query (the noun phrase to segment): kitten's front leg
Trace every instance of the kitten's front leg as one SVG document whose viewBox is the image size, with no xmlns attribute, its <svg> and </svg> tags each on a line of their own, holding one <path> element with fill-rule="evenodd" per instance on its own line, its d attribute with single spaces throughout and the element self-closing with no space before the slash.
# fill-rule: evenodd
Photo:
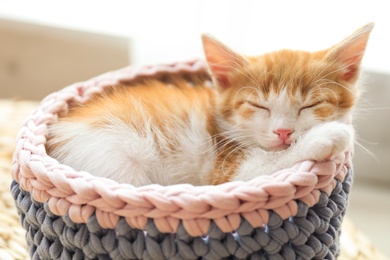
<svg viewBox="0 0 390 260">
<path fill-rule="evenodd" d="M 314 127 L 299 139 L 292 149 L 292 153 L 296 153 L 297 157 L 297 161 L 310 160 L 321 161 L 332 158 L 340 153 L 353 147 L 354 139 L 354 130 L 352 125 L 336 122 L 327 122 Z"/>
<path fill-rule="evenodd" d="M 232 180 L 249 180 L 258 176 L 271 174 L 280 170 L 288 168 L 299 162 L 307 160 L 322 161 L 332 158 L 342 152 L 351 148 L 352 148 L 354 140 L 354 130 L 351 125 L 335 122 L 328 122 L 312 128 L 287 150 L 276 152 L 268 152 L 258 148 L 253 149 L 249 151 L 239 168 L 237 173 Z"/>
</svg>

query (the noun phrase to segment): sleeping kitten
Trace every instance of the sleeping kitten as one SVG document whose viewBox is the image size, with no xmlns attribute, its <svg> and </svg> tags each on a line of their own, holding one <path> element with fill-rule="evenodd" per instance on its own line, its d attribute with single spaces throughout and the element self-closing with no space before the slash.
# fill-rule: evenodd
<svg viewBox="0 0 390 260">
<path fill-rule="evenodd" d="M 213 83 L 212 89 L 203 81 L 189 83 L 181 79 L 173 79 L 168 83 L 155 80 L 148 80 L 129 86 L 115 86 L 96 96 L 84 104 L 72 108 L 50 126 L 47 147 L 49 155 L 77 170 L 87 171 L 95 175 L 138 186 L 154 183 L 165 185 L 180 183 L 190 183 L 196 185 L 217 184 L 233 180 L 248 180 L 257 176 L 272 173 L 304 160 L 324 161 L 353 146 L 355 132 L 350 124 L 351 113 L 360 93 L 355 84 L 359 74 L 359 68 L 373 24 L 367 24 L 338 44 L 326 50 L 314 52 L 283 50 L 252 57 L 238 54 L 210 36 L 203 36 L 203 44 Z"/>
</svg>

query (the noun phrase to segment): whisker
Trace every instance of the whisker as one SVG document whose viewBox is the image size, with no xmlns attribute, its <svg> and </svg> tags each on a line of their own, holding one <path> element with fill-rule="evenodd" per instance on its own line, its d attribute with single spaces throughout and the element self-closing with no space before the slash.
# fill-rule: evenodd
<svg viewBox="0 0 390 260">
<path fill-rule="evenodd" d="M 390 107 L 375 107 L 371 108 L 357 108 L 354 110 L 359 111 L 371 111 L 386 110 L 390 110 Z"/>
<path fill-rule="evenodd" d="M 355 137 L 356 139 L 365 143 L 372 145 L 379 145 L 379 143 L 377 142 L 371 142 L 366 140 L 359 137 Z"/>
<path fill-rule="evenodd" d="M 239 151 L 247 148 L 249 146 L 247 145 L 252 143 L 246 143 L 245 145 L 243 144 L 241 144 L 233 148 L 228 154 L 229 155 L 226 155 L 221 165 L 222 170 L 223 172 L 225 168 L 225 164 L 230 157 L 234 154 Z"/>
<path fill-rule="evenodd" d="M 378 163 L 379 163 L 379 160 L 377 156 L 371 151 L 367 148 L 357 141 L 355 139 L 355 144 L 363 151 L 369 155 Z"/>
</svg>

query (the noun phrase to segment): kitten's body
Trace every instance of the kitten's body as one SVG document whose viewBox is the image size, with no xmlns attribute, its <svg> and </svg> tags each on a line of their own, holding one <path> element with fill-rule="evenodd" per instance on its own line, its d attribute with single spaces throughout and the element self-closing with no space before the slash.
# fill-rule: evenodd
<svg viewBox="0 0 390 260">
<path fill-rule="evenodd" d="M 329 50 L 311 53 L 307 52 L 284 50 L 255 57 L 247 57 L 236 54 L 220 43 L 208 37 L 203 37 L 206 56 L 214 82 L 215 87 L 209 88 L 205 82 L 189 83 L 181 79 L 173 79 L 169 84 L 154 80 L 146 81 L 130 86 L 116 86 L 104 93 L 96 96 L 85 104 L 72 109 L 51 126 L 48 145 L 49 154 L 61 162 L 78 170 L 85 170 L 95 175 L 137 185 L 156 183 L 164 185 L 180 183 L 191 183 L 195 185 L 216 184 L 232 180 L 247 180 L 260 175 L 269 174 L 304 160 L 327 160 L 353 145 L 353 128 L 348 123 L 358 95 L 355 85 L 359 70 L 359 66 L 372 25 L 368 25 Z"/>
<path fill-rule="evenodd" d="M 214 143 L 212 137 L 216 131 L 213 127 L 215 119 L 213 117 L 214 93 L 212 89 L 199 86 L 190 86 L 182 80 L 174 85 L 169 85 L 156 81 L 150 81 L 131 87 L 117 86 L 111 89 L 110 93 L 96 97 L 84 106 L 71 110 L 65 119 L 51 127 L 51 131 L 57 133 L 57 138 L 50 143 L 60 142 L 60 146 L 50 152 L 64 163 L 79 169 L 87 170 L 97 175 L 111 178 L 118 181 L 141 185 L 148 183 L 158 183 L 163 185 L 188 182 L 199 185 L 208 183 L 208 174 L 213 167 L 215 154 Z"/>
</svg>

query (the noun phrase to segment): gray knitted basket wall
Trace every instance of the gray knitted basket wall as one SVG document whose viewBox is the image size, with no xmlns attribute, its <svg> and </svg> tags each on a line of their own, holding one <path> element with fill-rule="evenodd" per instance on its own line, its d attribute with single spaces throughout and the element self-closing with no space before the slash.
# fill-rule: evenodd
<svg viewBox="0 0 390 260">
<path fill-rule="evenodd" d="M 132 229 L 123 218 L 118 223 L 115 229 L 104 229 L 100 227 L 94 214 L 86 224 L 74 224 L 67 215 L 60 217 L 51 213 L 47 205 L 34 201 L 28 192 L 21 189 L 18 183 L 14 181 L 11 188 L 21 219 L 22 225 L 27 231 L 27 241 L 32 259 L 178 259 L 336 259 L 339 253 L 339 248 L 338 244 L 342 220 L 346 210 L 348 194 L 350 190 L 352 179 L 351 169 L 342 183 L 338 181 L 336 187 L 329 196 L 322 192 L 318 203 L 314 206 L 309 208 L 302 202 L 298 202 L 298 215 L 283 221 L 276 212 L 270 211 L 270 218 L 268 224 L 260 228 L 254 228 L 243 218 L 239 229 L 231 233 L 223 233 L 213 222 L 206 236 L 200 237 L 191 237 L 180 224 L 176 234 L 159 232 L 151 219 L 144 230 Z"/>
<path fill-rule="evenodd" d="M 180 77 L 189 81 L 196 79 L 210 80 L 204 61 L 191 61 L 170 64 L 139 67 L 130 67 L 104 74 L 84 82 L 76 83 L 46 97 L 35 111 L 25 120 L 19 132 L 11 171 L 14 181 L 11 188 L 23 226 L 27 231 L 27 241 L 32 259 L 232 259 L 335 259 L 340 251 L 338 246 L 342 220 L 345 213 L 352 178 L 351 151 L 345 151 L 331 160 L 321 162 L 305 161 L 270 175 L 258 177 L 246 182 L 235 181 L 213 186 L 196 186 L 181 184 L 168 186 L 150 185 L 137 187 L 103 178 L 99 178 L 83 171 L 78 172 L 68 166 L 61 164 L 47 154 L 45 147 L 49 124 L 57 118 L 59 113 L 66 111 L 73 102 L 82 103 L 108 87 L 124 83 L 129 84 L 148 78 L 168 81 L 172 77 Z"/>
</svg>

